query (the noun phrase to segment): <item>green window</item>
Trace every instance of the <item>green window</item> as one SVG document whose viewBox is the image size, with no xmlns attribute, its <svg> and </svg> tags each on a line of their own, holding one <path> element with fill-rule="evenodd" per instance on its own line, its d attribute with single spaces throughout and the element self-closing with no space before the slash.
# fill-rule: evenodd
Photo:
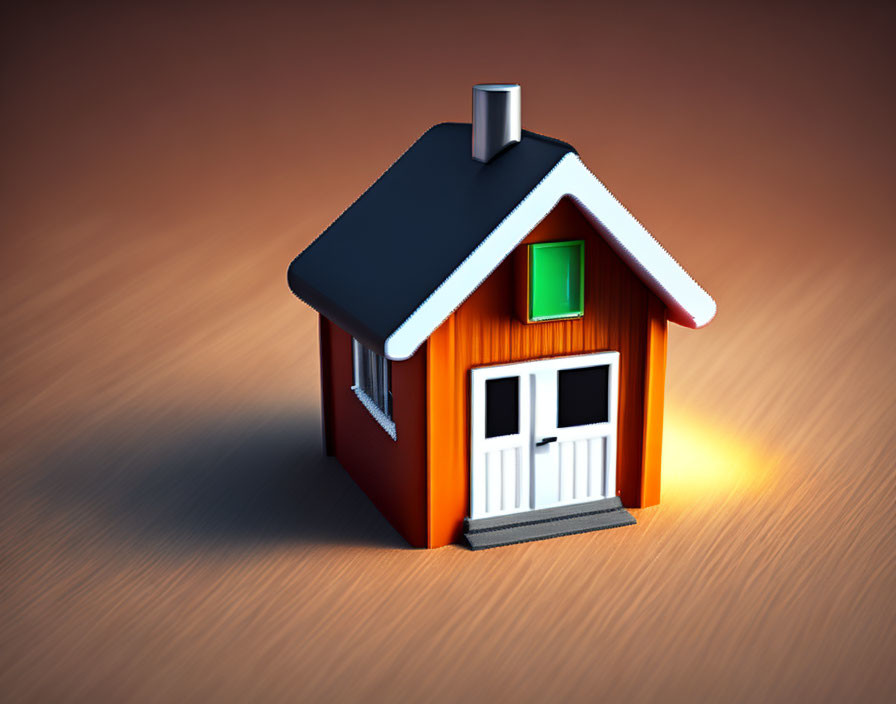
<svg viewBox="0 0 896 704">
<path fill-rule="evenodd" d="M 584 307 L 584 240 L 574 241 L 541 243 L 529 245 L 529 299 L 528 303 L 529 319 L 533 321 L 548 320 L 583 316 Z"/>
</svg>

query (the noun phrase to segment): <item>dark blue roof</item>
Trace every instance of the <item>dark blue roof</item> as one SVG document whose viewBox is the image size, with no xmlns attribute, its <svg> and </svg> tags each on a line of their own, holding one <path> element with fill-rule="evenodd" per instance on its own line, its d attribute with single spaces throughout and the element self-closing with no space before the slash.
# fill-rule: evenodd
<svg viewBox="0 0 896 704">
<path fill-rule="evenodd" d="M 289 286 L 296 295 L 372 349 L 383 352 L 386 340 L 565 156 L 575 150 L 566 143 L 523 130 L 522 140 L 484 165 L 471 157 L 471 124 L 444 123 L 429 129 L 352 205 L 290 264 L 288 275 Z"/>
</svg>

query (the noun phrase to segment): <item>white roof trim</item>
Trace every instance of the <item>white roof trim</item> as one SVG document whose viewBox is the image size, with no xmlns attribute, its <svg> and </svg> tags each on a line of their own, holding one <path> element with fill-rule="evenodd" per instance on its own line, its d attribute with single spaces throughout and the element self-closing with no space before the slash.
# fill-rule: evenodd
<svg viewBox="0 0 896 704">
<path fill-rule="evenodd" d="M 411 315 L 385 342 L 385 356 L 393 360 L 408 359 L 433 332 L 492 272 L 556 205 L 562 197 L 569 195 L 602 231 L 613 248 L 669 308 L 669 320 L 695 329 L 706 324 L 715 316 L 716 303 L 685 271 L 589 170 L 573 152 L 566 155 L 520 203 Z"/>
</svg>

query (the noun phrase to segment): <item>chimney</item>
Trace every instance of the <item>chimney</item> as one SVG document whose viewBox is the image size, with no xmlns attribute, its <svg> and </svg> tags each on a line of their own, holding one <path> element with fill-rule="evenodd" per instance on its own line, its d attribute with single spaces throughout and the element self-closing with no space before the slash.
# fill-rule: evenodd
<svg viewBox="0 0 896 704">
<path fill-rule="evenodd" d="M 509 146 L 519 142 L 521 138 L 521 90 L 519 84 L 480 84 L 473 86 L 472 149 L 473 159 L 485 163 Z"/>
</svg>

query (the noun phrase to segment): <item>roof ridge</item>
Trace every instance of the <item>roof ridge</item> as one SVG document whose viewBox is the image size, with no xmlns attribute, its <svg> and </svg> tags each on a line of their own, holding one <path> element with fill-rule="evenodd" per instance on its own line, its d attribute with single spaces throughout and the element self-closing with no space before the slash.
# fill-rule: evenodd
<svg viewBox="0 0 896 704">
<path fill-rule="evenodd" d="M 563 140 L 526 129 L 521 129 L 522 136 L 537 140 L 548 144 L 565 148 L 574 153 L 578 154 L 578 150 L 571 144 Z M 466 127 L 472 129 L 472 124 L 468 122 L 461 122 L 445 121 L 436 124 L 427 129 L 424 134 L 440 127 Z"/>
</svg>

